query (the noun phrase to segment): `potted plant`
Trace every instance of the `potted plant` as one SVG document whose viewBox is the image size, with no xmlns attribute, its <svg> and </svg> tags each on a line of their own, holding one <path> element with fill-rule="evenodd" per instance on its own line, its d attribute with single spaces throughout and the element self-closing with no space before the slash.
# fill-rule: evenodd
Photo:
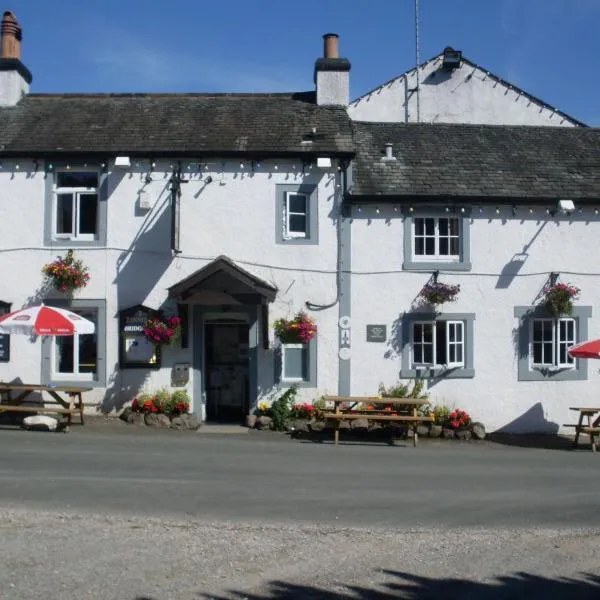
<svg viewBox="0 0 600 600">
<path fill-rule="evenodd" d="M 544 289 L 544 297 L 543 302 L 547 309 L 552 315 L 557 316 L 563 314 L 571 314 L 573 309 L 573 302 L 579 295 L 580 289 L 569 284 L 560 283 L 556 283 L 548 286 Z"/>
<path fill-rule="evenodd" d="M 275 334 L 283 344 L 292 344 L 296 343 L 303 344 L 307 344 L 313 339 L 317 332 L 317 327 L 314 321 L 305 313 L 300 311 L 290 320 L 281 318 L 274 322 L 274 326 Z"/>
<path fill-rule="evenodd" d="M 74 258 L 74 251 L 70 248 L 64 257 L 59 256 L 53 261 L 44 265 L 41 271 L 51 283 L 54 288 L 62 292 L 72 292 L 77 290 L 86 286 L 90 278 L 87 267 L 83 264 L 81 260 Z"/>
<path fill-rule="evenodd" d="M 181 331 L 181 319 L 177 316 L 173 316 L 166 318 L 160 317 L 156 317 L 148 320 L 143 328 L 143 332 L 146 338 L 155 345 L 163 345 L 172 343 L 179 338 Z"/>
<path fill-rule="evenodd" d="M 419 296 L 428 303 L 433 306 L 441 305 L 447 302 L 452 302 L 456 300 L 460 290 L 460 285 L 445 284 L 445 283 L 435 281 L 426 284 L 420 291 Z"/>
</svg>

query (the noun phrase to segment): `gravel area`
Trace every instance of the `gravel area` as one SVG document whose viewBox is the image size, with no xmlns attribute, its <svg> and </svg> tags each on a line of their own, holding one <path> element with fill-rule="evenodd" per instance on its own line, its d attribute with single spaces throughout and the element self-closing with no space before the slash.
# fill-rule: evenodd
<svg viewBox="0 0 600 600">
<path fill-rule="evenodd" d="M 525 598 L 598 599 L 600 593 L 600 530 L 420 530 L 359 529 L 324 525 L 278 525 L 110 516 L 68 512 L 56 513 L 0 507 L 0 597 L 4 600 L 53 599 L 152 600 L 214 598 L 325 598 L 335 600 L 350 598 L 477 599 Z M 139 498 L 139 509 L 143 512 L 144 498 Z"/>
</svg>

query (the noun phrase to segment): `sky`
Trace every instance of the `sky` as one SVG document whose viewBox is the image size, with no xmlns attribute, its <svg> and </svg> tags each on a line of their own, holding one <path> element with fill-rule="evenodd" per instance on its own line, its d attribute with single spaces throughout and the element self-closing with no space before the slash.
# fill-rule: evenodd
<svg viewBox="0 0 600 600">
<path fill-rule="evenodd" d="M 351 98 L 355 98 L 415 66 L 415 0 L 105 0 L 14 0 L 0 8 L 14 11 L 23 29 L 22 59 L 33 75 L 32 92 L 272 92 L 313 90 L 313 63 L 323 52 L 322 35 L 331 31 L 340 35 L 340 54 L 351 61 Z M 420 0 L 420 54 L 423 61 L 441 52 L 448 45 L 460 50 L 470 60 L 589 125 L 600 126 L 600 0 Z"/>
</svg>

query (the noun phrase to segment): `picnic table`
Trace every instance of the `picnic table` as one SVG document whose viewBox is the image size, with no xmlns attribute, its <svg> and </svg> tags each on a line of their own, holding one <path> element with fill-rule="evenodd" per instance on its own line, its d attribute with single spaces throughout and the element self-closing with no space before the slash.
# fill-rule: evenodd
<svg viewBox="0 0 600 600">
<path fill-rule="evenodd" d="M 391 424 L 395 422 L 400 423 L 407 423 L 413 430 L 413 446 L 417 445 L 418 439 L 417 426 L 422 423 L 433 422 L 433 417 L 420 415 L 418 413 L 419 408 L 429 404 L 427 399 L 408 398 L 364 397 L 325 396 L 324 401 L 333 403 L 334 407 L 332 411 L 325 411 L 324 415 L 325 419 L 334 421 L 334 442 L 337 446 L 339 439 L 339 424 L 341 420 L 363 419 Z"/>
<path fill-rule="evenodd" d="M 574 427 L 576 432 L 574 443 L 574 446 L 577 447 L 579 442 L 579 438 L 581 434 L 587 434 L 590 439 L 591 447 L 593 452 L 596 452 L 596 438 L 600 433 L 600 408 L 594 407 L 570 407 L 570 410 L 577 411 L 579 412 L 578 424 L 566 424 L 567 427 Z M 592 421 L 592 418 L 597 414 L 599 415 L 596 419 Z"/>
<path fill-rule="evenodd" d="M 81 424 L 84 425 L 84 405 L 82 399 L 82 394 L 93 389 L 76 386 L 59 386 L 21 383 L 17 384 L 0 382 L 0 413 L 8 411 L 13 412 L 46 413 L 67 414 L 67 427 L 71 425 L 72 415 L 78 412 Z M 24 404 L 29 396 L 37 392 L 42 397 L 43 405 L 35 406 Z M 53 400 L 44 399 L 44 394 L 49 395 Z M 46 406 L 50 403 L 54 406 Z"/>
</svg>

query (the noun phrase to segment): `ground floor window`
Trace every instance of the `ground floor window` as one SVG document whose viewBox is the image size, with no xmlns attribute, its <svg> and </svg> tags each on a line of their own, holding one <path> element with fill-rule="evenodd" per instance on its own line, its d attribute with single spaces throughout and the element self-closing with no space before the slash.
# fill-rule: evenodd
<svg viewBox="0 0 600 600">
<path fill-rule="evenodd" d="M 587 361 L 574 359 L 568 355 L 568 348 L 587 338 L 588 320 L 591 316 L 591 307 L 574 307 L 571 315 L 563 317 L 555 317 L 547 312 L 543 306 L 529 307 L 522 306 L 514 308 L 514 314 L 519 320 L 519 325 L 516 331 L 518 359 L 518 379 L 522 381 L 565 380 L 576 380 L 587 379 Z"/>
<path fill-rule="evenodd" d="M 296 385 L 302 387 L 316 387 L 317 373 L 317 339 L 313 338 L 308 344 L 281 344 L 277 358 L 279 363 L 276 367 L 279 383 L 286 386 Z"/>
<path fill-rule="evenodd" d="M 45 383 L 66 384 L 72 383 L 76 384 L 83 383 L 94 386 L 104 386 L 106 382 L 105 362 L 106 334 L 106 308 L 104 300 L 73 300 L 69 302 L 54 302 L 47 299 L 46 303 L 66 308 L 93 322 L 95 326 L 95 332 L 91 334 L 55 337 L 49 336 L 43 339 L 42 347 L 43 369 L 43 376 Z"/>
<path fill-rule="evenodd" d="M 452 378 L 467 378 L 474 377 L 474 349 L 473 334 L 475 315 L 470 313 L 466 314 L 439 314 L 414 312 L 406 314 L 403 319 L 402 328 L 402 359 L 401 378 L 412 378 L 427 375 L 427 371 L 434 370 L 437 375 Z"/>
</svg>

